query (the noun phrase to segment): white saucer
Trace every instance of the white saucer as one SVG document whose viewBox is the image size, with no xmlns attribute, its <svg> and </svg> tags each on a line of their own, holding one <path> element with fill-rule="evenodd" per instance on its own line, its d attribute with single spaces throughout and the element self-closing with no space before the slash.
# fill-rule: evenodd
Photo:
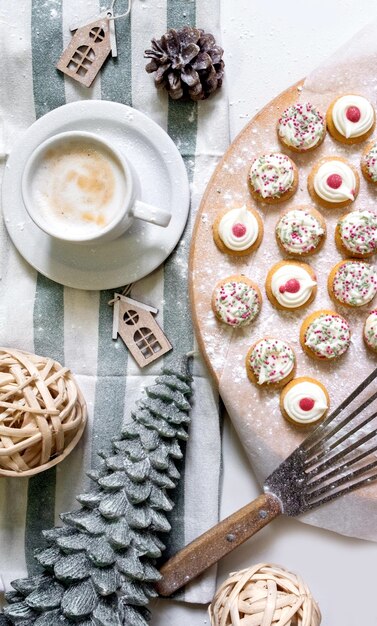
<svg viewBox="0 0 377 626">
<path fill-rule="evenodd" d="M 81 101 L 68 104 L 54 110 L 42 117 L 29 128 L 9 156 L 4 173 L 2 195 L 4 220 L 13 243 L 25 260 L 42 274 L 57 282 L 71 287 L 89 290 L 113 288 L 134 282 L 150 273 L 164 261 L 179 241 L 187 220 L 189 209 L 189 185 L 186 170 L 180 154 L 170 137 L 152 120 L 140 112 L 124 105 L 107 101 Z M 109 140 L 129 158 L 140 180 L 142 188 L 141 200 L 172 211 L 172 219 L 167 229 L 135 219 L 129 230 L 117 240 L 94 246 L 64 243 L 50 237 L 37 227 L 27 214 L 21 195 L 21 178 L 25 163 L 32 151 L 42 142 L 49 137 L 68 130 L 82 130 L 96 133 Z"/>
</svg>

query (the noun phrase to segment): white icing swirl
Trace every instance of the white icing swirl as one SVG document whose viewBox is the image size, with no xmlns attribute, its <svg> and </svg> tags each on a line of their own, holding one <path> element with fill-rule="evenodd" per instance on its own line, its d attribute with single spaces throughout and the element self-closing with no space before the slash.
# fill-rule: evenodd
<svg viewBox="0 0 377 626">
<path fill-rule="evenodd" d="M 246 205 L 241 208 L 233 209 L 227 212 L 222 218 L 218 227 L 219 236 L 226 247 L 235 251 L 241 251 L 245 250 L 254 244 L 257 239 L 259 232 L 259 226 L 256 218 L 251 211 L 247 210 Z M 239 237 L 233 232 L 233 227 L 238 224 L 243 225 L 246 229 L 245 233 Z"/>
<path fill-rule="evenodd" d="M 309 212 L 301 209 L 294 209 L 284 214 L 280 219 L 276 227 L 276 233 L 282 245 L 287 252 L 300 255 L 308 253 L 316 249 L 325 233 L 325 231 L 318 219 Z"/>
<path fill-rule="evenodd" d="M 250 181 L 253 188 L 262 198 L 279 198 L 291 189 L 294 183 L 294 169 L 292 161 L 286 155 L 279 153 L 267 154 L 257 158 L 253 163 L 250 170 Z"/>
<path fill-rule="evenodd" d="M 345 248 L 353 254 L 370 254 L 376 251 L 377 247 L 377 214 L 367 210 L 350 212 L 339 220 L 339 231 L 342 242 Z"/>
<path fill-rule="evenodd" d="M 375 116 L 373 107 L 367 99 L 361 96 L 353 95 L 347 95 L 338 99 L 335 103 L 332 110 L 332 120 L 338 132 L 346 138 L 356 138 L 368 132 L 373 127 Z M 347 118 L 347 112 L 350 107 L 357 107 L 360 112 L 360 119 L 357 121 L 352 121 Z"/>
<path fill-rule="evenodd" d="M 271 290 L 274 296 L 279 303 L 286 308 L 294 309 L 301 306 L 307 302 L 311 296 L 313 289 L 317 284 L 306 269 L 294 263 L 286 263 L 278 268 L 272 275 L 271 280 Z M 289 290 L 288 281 L 297 281 L 294 291 Z"/>
<path fill-rule="evenodd" d="M 368 346 L 373 350 L 377 350 L 377 310 L 373 310 L 375 311 L 371 311 L 366 320 L 364 327 L 364 338 Z"/>
<path fill-rule="evenodd" d="M 250 365 L 253 371 L 259 385 L 266 383 L 275 383 L 279 382 L 288 376 L 292 371 L 295 365 L 295 356 L 291 347 L 284 341 L 277 339 L 262 339 L 256 343 L 250 357 Z"/>
<path fill-rule="evenodd" d="M 245 326 L 252 322 L 259 312 L 261 304 L 259 295 L 255 289 L 250 285 L 242 281 L 230 280 L 232 281 L 225 281 L 219 286 L 215 288 L 214 295 L 215 310 L 219 318 L 225 323 L 231 326 L 236 327 Z"/>
<path fill-rule="evenodd" d="M 314 188 L 317 195 L 326 201 L 332 203 L 339 203 L 348 200 L 352 201 L 355 199 L 356 187 L 356 178 L 354 172 L 350 166 L 342 161 L 341 161 L 335 159 L 324 162 L 319 168 L 314 177 Z M 341 185 L 335 189 L 328 184 L 328 178 L 334 174 L 339 175 L 342 180 Z"/>
<path fill-rule="evenodd" d="M 362 306 L 368 303 L 373 299 L 377 292 L 377 273 L 374 267 L 362 261 L 355 261 L 349 260 L 341 263 L 337 269 L 332 283 L 332 287 L 335 297 L 342 303 L 355 307 Z"/>
<path fill-rule="evenodd" d="M 288 416 L 294 421 L 302 425 L 311 424 L 321 419 L 328 408 L 328 403 L 326 395 L 321 387 L 316 383 L 308 381 L 303 381 L 291 386 L 284 396 L 283 405 L 284 409 Z M 303 399 L 310 399 L 314 401 L 313 407 L 308 410 L 302 409 Z"/>
<path fill-rule="evenodd" d="M 307 150 L 316 146 L 322 140 L 325 133 L 325 125 L 323 116 L 309 103 L 297 103 L 284 111 L 278 123 L 278 134 L 284 141 L 288 145 L 300 150 Z"/>
<path fill-rule="evenodd" d="M 335 358 L 343 354 L 349 348 L 351 335 L 348 323 L 341 315 L 324 313 L 317 316 L 309 325 L 305 333 L 304 343 L 309 348 L 319 357 L 329 359 Z"/>
<path fill-rule="evenodd" d="M 375 143 L 364 157 L 363 162 L 366 168 L 368 174 L 370 178 L 373 182 L 377 182 L 377 143 Z"/>
</svg>

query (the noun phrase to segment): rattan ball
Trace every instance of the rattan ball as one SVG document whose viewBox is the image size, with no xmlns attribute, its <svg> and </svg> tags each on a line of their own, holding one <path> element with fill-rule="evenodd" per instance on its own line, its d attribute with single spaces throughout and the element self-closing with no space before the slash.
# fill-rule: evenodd
<svg viewBox="0 0 377 626">
<path fill-rule="evenodd" d="M 52 359 L 10 348 L 0 348 L 0 476 L 30 476 L 56 465 L 70 453 L 79 440 L 84 430 L 87 418 L 86 403 L 70 370 Z"/>
<path fill-rule="evenodd" d="M 231 574 L 217 591 L 209 608 L 211 626 L 318 626 L 321 622 L 321 613 L 308 588 L 299 576 L 288 571 L 279 566 L 271 564 L 258 564 L 252 567 Z"/>
</svg>

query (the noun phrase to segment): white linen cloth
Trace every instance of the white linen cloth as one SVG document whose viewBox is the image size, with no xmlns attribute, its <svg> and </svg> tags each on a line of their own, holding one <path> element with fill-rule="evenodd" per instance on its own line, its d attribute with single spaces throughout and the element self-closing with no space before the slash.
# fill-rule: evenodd
<svg viewBox="0 0 377 626">
<path fill-rule="evenodd" d="M 1 174 L 11 149 L 37 117 L 62 104 L 82 99 L 108 99 L 130 104 L 148 115 L 170 133 L 184 157 L 191 183 L 191 216 L 182 240 L 166 264 L 134 286 L 132 296 L 159 308 L 159 321 L 172 343 L 177 354 L 195 348 L 187 294 L 187 264 L 192 225 L 200 199 L 214 167 L 228 145 L 227 95 L 224 90 L 208 101 L 190 105 L 169 102 L 167 95 L 156 92 L 152 77 L 145 72 L 143 54 L 153 36 L 158 38 L 169 28 L 195 24 L 219 37 L 219 12 L 217 0 L 160 0 L 134 0 L 130 19 L 116 21 L 118 37 L 118 60 L 109 59 L 92 87 L 88 90 L 57 73 L 54 65 L 70 39 L 69 24 L 99 14 L 98 3 L 94 0 L 83 3 L 72 0 L 24 0 L 15 8 L 5 2 L 0 7 L 0 142 Z M 0 478 L 0 574 L 7 590 L 11 581 L 35 570 L 32 552 L 41 542 L 40 529 L 59 523 L 59 513 L 79 507 L 74 497 L 89 485 L 85 473 L 97 459 L 96 451 L 110 446 L 110 437 L 116 434 L 131 410 L 143 387 L 151 383 L 162 367 L 161 360 L 142 371 L 137 366 L 119 339 L 115 345 L 111 338 L 112 322 L 107 303 L 112 292 L 81 291 L 60 286 L 41 276 L 27 264 L 13 246 L 2 222 L 0 238 L 0 344 L 51 356 L 69 366 L 75 375 L 88 403 L 89 423 L 82 441 L 67 459 L 54 469 L 30 479 Z M 167 551 L 172 553 L 214 524 L 218 520 L 221 453 L 217 395 L 199 358 L 194 359 L 194 401 L 191 430 L 180 487 L 176 492 L 177 503 L 172 520 L 173 527 Z M 211 600 L 215 588 L 215 572 L 215 567 L 181 594 L 182 601 L 204 603 Z M 125 2 L 119 0 L 115 6 L 116 14 L 125 11 Z"/>
</svg>

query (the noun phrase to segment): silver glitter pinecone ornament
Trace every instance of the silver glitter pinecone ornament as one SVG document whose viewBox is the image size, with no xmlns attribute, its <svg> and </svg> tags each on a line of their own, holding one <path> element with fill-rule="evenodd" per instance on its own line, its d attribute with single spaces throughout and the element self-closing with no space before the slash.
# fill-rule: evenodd
<svg viewBox="0 0 377 626">
<path fill-rule="evenodd" d="M 186 26 L 179 30 L 171 29 L 159 39 L 152 39 L 152 48 L 145 51 L 145 58 L 151 58 L 145 69 L 149 73 L 155 72 L 155 82 L 156 86 L 167 90 L 171 98 L 175 100 L 189 98 L 196 101 L 205 99 L 222 85 L 224 70 L 224 63 L 222 59 L 223 49 L 217 45 L 213 35 L 202 30 Z"/>
</svg>

